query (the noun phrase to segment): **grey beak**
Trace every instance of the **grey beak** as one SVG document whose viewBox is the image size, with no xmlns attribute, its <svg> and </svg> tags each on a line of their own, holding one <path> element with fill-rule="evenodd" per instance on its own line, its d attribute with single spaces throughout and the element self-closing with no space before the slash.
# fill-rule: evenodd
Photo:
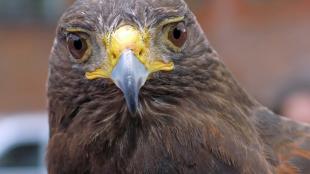
<svg viewBox="0 0 310 174">
<path fill-rule="evenodd" d="M 120 88 L 124 95 L 128 108 L 131 113 L 132 114 L 136 114 L 138 109 L 139 103 L 139 92 L 141 88 L 145 83 L 148 77 L 149 73 L 146 68 L 139 60 L 134 54 L 131 50 L 125 50 L 122 54 L 117 64 L 114 68 L 112 72 L 112 79 L 116 85 Z"/>
</svg>

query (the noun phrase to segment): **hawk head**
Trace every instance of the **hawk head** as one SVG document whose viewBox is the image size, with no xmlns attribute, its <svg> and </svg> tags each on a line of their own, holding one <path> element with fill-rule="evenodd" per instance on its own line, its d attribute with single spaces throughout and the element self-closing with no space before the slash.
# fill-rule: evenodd
<svg viewBox="0 0 310 174">
<path fill-rule="evenodd" d="M 76 2 L 62 17 L 57 31 L 57 35 L 51 57 L 51 70 L 56 69 L 61 69 L 58 73 L 62 73 L 58 79 L 54 78 L 58 83 L 62 83 L 62 79 L 68 82 L 78 80 L 82 83 L 87 83 L 89 88 L 95 82 L 101 81 L 103 84 L 97 91 L 103 91 L 110 86 L 116 87 L 120 89 L 125 100 L 129 112 L 134 115 L 142 109 L 139 99 L 143 93 L 143 86 L 147 91 L 147 85 L 155 82 L 160 92 L 160 88 L 165 87 L 171 90 L 183 91 L 184 84 L 193 84 L 192 80 L 196 81 L 195 77 L 189 77 L 188 75 L 195 76 L 200 67 L 204 66 L 202 60 L 205 59 L 205 54 L 215 54 L 210 48 L 195 18 L 184 2 L 180 0 L 160 1 L 155 3 L 151 0 L 126 1 L 114 0 L 100 0 L 86 1 L 81 0 Z M 71 87 L 79 89 L 79 85 Z M 51 72 L 52 80 L 54 75 Z M 152 98 L 156 101 L 156 96 Z"/>
</svg>

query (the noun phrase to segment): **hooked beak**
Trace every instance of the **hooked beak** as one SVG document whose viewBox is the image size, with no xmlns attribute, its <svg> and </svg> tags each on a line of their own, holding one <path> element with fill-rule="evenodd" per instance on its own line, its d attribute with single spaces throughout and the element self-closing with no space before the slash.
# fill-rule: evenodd
<svg viewBox="0 0 310 174">
<path fill-rule="evenodd" d="M 137 113 L 139 106 L 139 92 L 141 88 L 145 83 L 149 75 L 154 72 L 161 71 L 171 71 L 175 68 L 173 62 L 169 61 L 165 61 L 156 54 L 152 54 L 149 49 L 150 45 L 150 36 L 148 31 L 141 31 L 135 27 L 130 25 L 123 25 L 112 33 L 108 34 L 103 40 L 104 44 L 106 45 L 107 55 L 106 61 L 94 71 L 85 73 L 87 79 L 91 80 L 99 78 L 111 78 L 115 84 L 123 93 L 130 112 L 134 115 Z"/>
<path fill-rule="evenodd" d="M 123 93 L 128 106 L 129 111 L 133 114 L 136 114 L 138 107 L 138 102 L 139 92 L 141 88 L 145 83 L 149 73 L 145 66 L 141 63 L 131 50 L 125 50 L 121 55 L 117 65 L 114 68 L 112 72 L 111 78 L 117 86 L 121 89 Z"/>
</svg>

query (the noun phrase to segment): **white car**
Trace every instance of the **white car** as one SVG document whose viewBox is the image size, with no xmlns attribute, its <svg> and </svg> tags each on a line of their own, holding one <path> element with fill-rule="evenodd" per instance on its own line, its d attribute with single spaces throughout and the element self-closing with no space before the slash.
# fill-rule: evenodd
<svg viewBox="0 0 310 174">
<path fill-rule="evenodd" d="M 49 131 L 48 126 L 48 119 L 46 113 L 35 113 L 33 114 L 24 114 L 14 115 L 0 116 L 0 174 L 47 174 L 45 163 L 45 153 L 48 140 Z"/>
</svg>

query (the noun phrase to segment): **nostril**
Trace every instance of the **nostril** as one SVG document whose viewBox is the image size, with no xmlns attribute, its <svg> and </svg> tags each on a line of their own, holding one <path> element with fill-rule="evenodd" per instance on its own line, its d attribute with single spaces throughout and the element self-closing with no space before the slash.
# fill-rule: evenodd
<svg viewBox="0 0 310 174">
<path fill-rule="evenodd" d="M 114 59 L 118 58 L 117 57 L 115 53 L 112 53 L 112 58 Z"/>
<path fill-rule="evenodd" d="M 141 49 L 138 54 L 140 55 L 138 56 L 142 56 L 144 54 L 144 50 L 142 49 Z"/>
</svg>

